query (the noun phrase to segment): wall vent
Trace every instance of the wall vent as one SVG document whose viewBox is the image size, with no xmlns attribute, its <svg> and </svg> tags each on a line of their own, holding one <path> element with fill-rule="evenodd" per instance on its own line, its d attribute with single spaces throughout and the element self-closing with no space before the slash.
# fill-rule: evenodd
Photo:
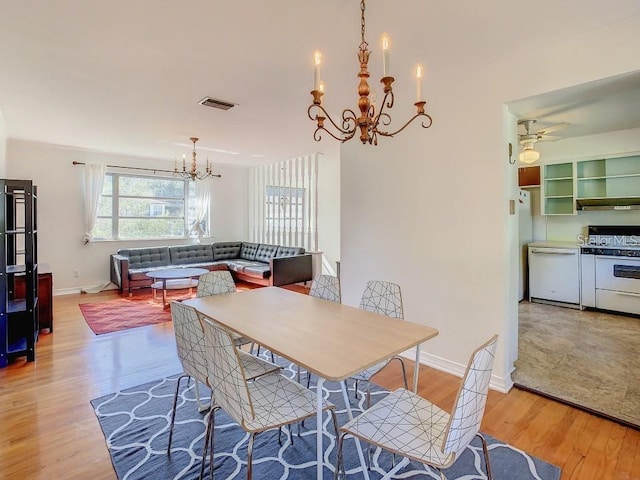
<svg viewBox="0 0 640 480">
<path fill-rule="evenodd" d="M 202 105 L 223 110 L 228 110 L 236 105 L 236 104 L 229 102 L 209 97 L 206 97 L 201 100 L 198 103 Z"/>
</svg>

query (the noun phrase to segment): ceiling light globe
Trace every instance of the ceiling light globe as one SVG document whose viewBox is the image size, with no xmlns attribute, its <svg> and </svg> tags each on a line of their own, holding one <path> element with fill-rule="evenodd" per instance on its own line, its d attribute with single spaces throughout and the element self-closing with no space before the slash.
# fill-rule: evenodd
<svg viewBox="0 0 640 480">
<path fill-rule="evenodd" d="M 524 151 L 519 154 L 519 159 L 521 163 L 530 164 L 535 162 L 539 160 L 541 154 L 537 151 L 532 149 L 525 149 Z"/>
</svg>

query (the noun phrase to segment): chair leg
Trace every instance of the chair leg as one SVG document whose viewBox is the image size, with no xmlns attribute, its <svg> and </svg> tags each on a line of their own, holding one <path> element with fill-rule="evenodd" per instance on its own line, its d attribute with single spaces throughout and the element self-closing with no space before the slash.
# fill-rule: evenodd
<svg viewBox="0 0 640 480">
<path fill-rule="evenodd" d="M 366 402 L 366 409 L 369 410 L 371 405 L 370 383 L 372 382 L 368 381 L 367 383 Z M 372 460 L 372 448 L 371 444 L 367 444 L 367 450 L 368 469 L 371 470 Z"/>
<path fill-rule="evenodd" d="M 168 444 L 167 451 L 168 456 L 171 450 L 172 439 L 175 422 L 175 418 L 177 406 L 177 401 L 180 385 L 181 380 L 184 378 L 190 379 L 188 375 L 184 374 L 178 378 L 175 392 L 172 410 L 171 420 L 170 427 Z"/>
<path fill-rule="evenodd" d="M 252 462 L 253 446 L 256 433 L 251 433 L 248 446 L 247 455 L 247 480 L 251 480 L 252 476 Z"/>
<path fill-rule="evenodd" d="M 213 480 L 214 476 L 213 472 L 214 470 L 214 449 L 215 427 L 215 414 L 218 409 L 214 407 L 211 411 L 212 418 L 211 418 L 210 441 L 210 450 L 209 454 L 210 462 L 210 480 Z"/>
<path fill-rule="evenodd" d="M 358 380 L 355 380 L 354 383 L 354 398 L 357 399 L 358 389 Z"/>
<path fill-rule="evenodd" d="M 400 363 L 402 371 L 404 383 L 404 387 L 407 391 L 409 389 L 408 387 L 408 383 L 406 374 L 406 370 L 404 362 L 402 358 L 398 357 L 393 357 L 393 359 L 398 360 Z"/>
<path fill-rule="evenodd" d="M 485 438 L 479 433 L 476 434 L 481 440 L 484 454 L 486 466 L 487 474 L 487 478 L 488 480 L 492 480 L 492 476 L 489 457 L 487 444 Z"/>
<path fill-rule="evenodd" d="M 254 347 L 255 347 L 255 343 L 253 341 L 250 346 L 250 348 L 249 352 L 252 356 L 253 355 Z"/>
<path fill-rule="evenodd" d="M 336 464 L 334 475 L 334 480 L 338 480 L 340 473 L 341 469 L 344 470 L 343 457 L 343 445 L 344 439 L 346 432 L 339 436 L 338 447 L 337 455 Z"/>
<path fill-rule="evenodd" d="M 194 379 L 195 383 L 196 403 L 197 401 L 198 410 L 200 413 L 205 412 L 210 409 L 211 405 L 212 404 L 206 405 L 202 404 L 201 401 L 199 388 L 199 384 L 198 380 Z"/>
<path fill-rule="evenodd" d="M 205 441 L 202 458 L 200 470 L 199 480 L 203 480 L 204 476 L 204 469 L 208 453 L 211 452 L 210 459 L 210 470 L 213 470 L 213 453 L 212 446 L 210 449 L 210 443 L 212 440 L 212 436 L 211 432 L 215 426 L 214 424 L 215 420 L 215 413 L 217 409 L 215 408 L 210 410 L 205 433 Z"/>
</svg>

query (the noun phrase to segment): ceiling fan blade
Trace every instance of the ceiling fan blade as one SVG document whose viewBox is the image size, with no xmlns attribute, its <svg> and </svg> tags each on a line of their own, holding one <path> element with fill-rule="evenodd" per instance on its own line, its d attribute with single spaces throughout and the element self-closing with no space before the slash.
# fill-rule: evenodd
<svg viewBox="0 0 640 480">
<path fill-rule="evenodd" d="M 537 139 L 539 140 L 537 141 L 551 141 L 549 142 L 560 140 L 564 138 L 559 136 L 546 135 L 546 134 Z"/>
<path fill-rule="evenodd" d="M 545 135 L 547 134 L 558 130 L 570 126 L 570 123 L 564 122 L 547 127 L 543 128 L 535 132 L 536 135 Z"/>
</svg>

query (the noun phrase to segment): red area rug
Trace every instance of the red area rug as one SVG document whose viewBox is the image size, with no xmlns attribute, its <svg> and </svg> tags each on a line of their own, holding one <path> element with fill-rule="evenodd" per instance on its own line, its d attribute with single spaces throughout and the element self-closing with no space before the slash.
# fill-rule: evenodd
<svg viewBox="0 0 640 480">
<path fill-rule="evenodd" d="M 162 301 L 160 295 L 154 300 L 150 289 L 135 290 L 132 297 L 123 297 L 103 302 L 78 304 L 80 309 L 88 325 L 94 333 L 98 335 L 113 332 L 170 321 L 171 317 L 169 309 L 163 309 Z M 170 291 L 167 296 L 169 300 L 175 300 L 189 298 L 189 293 L 187 289 Z"/>
<path fill-rule="evenodd" d="M 163 309 L 160 293 L 155 301 L 153 298 L 151 288 L 135 289 L 131 297 L 126 296 L 104 302 L 86 303 L 78 305 L 89 327 L 97 335 L 166 322 L 171 320 L 170 309 Z M 188 288 L 183 290 L 171 290 L 167 292 L 167 300 L 183 300 L 189 298 Z M 236 283 L 237 290 L 247 290 L 262 287 L 258 285 L 240 281 Z M 296 284 L 282 287 L 302 293 L 308 293 L 308 288 Z M 191 297 L 195 297 L 195 287 Z"/>
</svg>

